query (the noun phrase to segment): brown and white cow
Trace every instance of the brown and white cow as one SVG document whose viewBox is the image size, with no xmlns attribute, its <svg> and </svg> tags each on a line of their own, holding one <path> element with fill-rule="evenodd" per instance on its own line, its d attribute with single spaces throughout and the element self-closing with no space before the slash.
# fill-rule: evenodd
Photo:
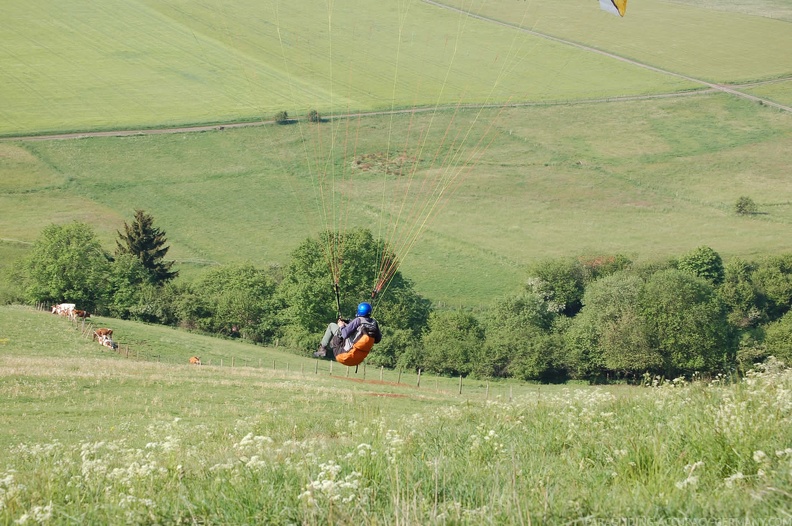
<svg viewBox="0 0 792 526">
<path fill-rule="evenodd" d="M 73 309 L 70 314 L 70 319 L 75 320 L 75 321 L 79 318 L 85 319 L 90 317 L 91 315 L 89 312 L 82 310 L 77 309 Z"/>
<path fill-rule="evenodd" d="M 64 316 L 70 316 L 72 312 L 75 308 L 77 304 L 65 303 L 60 303 L 62 304 L 52 305 L 52 313 Z"/>
<path fill-rule="evenodd" d="M 107 328 L 99 328 L 94 331 L 93 339 L 101 341 L 102 338 L 108 338 L 112 336 L 114 330 Z"/>
<path fill-rule="evenodd" d="M 114 350 L 118 348 L 118 344 L 113 341 L 111 337 L 107 336 L 102 336 L 104 337 L 100 337 L 99 342 L 104 346 Z"/>
<path fill-rule="evenodd" d="M 199 357 L 195 356 L 194 356 L 189 359 L 189 363 L 195 365 L 201 365 L 201 361 Z"/>
</svg>

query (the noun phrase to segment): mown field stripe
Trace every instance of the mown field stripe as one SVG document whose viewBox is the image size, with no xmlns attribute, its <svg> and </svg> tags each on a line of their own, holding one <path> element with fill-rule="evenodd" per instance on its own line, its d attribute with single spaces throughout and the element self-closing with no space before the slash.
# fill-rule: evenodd
<svg viewBox="0 0 792 526">
<path fill-rule="evenodd" d="M 473 13 L 433 0 L 420 0 L 425 3 L 472 17 L 479 20 L 518 30 L 527 34 L 565 45 L 571 46 L 584 51 L 590 52 L 658 73 L 671 76 L 694 83 L 700 84 L 709 88 L 764 104 L 788 112 L 792 113 L 792 106 L 787 106 L 753 95 L 741 92 L 724 84 L 718 84 L 648 64 L 591 46 L 572 41 L 511 23 L 499 20 L 479 14 Z"/>
</svg>

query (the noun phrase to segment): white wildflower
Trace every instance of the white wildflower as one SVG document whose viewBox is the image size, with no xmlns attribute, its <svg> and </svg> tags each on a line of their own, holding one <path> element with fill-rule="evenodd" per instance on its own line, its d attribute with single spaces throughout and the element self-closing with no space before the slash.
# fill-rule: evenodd
<svg viewBox="0 0 792 526">
<path fill-rule="evenodd" d="M 736 473 L 724 479 L 725 483 L 727 487 L 733 487 L 737 483 L 743 480 L 745 477 L 742 472 L 736 472 Z"/>
<path fill-rule="evenodd" d="M 693 464 L 689 464 L 684 467 L 685 471 L 687 475 L 686 479 L 676 482 L 675 484 L 677 488 L 682 489 L 688 486 L 696 486 L 698 482 L 699 478 L 697 475 L 694 475 L 694 471 L 704 465 L 703 461 L 698 461 Z"/>
<path fill-rule="evenodd" d="M 26 524 L 29 520 L 39 524 L 47 522 L 52 518 L 52 501 L 46 506 L 35 506 L 27 513 L 23 514 L 20 518 L 15 521 L 15 524 Z"/>
</svg>

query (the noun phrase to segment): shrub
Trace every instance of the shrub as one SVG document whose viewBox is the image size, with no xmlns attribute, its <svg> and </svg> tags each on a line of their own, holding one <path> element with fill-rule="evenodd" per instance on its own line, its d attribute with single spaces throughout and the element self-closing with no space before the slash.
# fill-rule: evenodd
<svg viewBox="0 0 792 526">
<path fill-rule="evenodd" d="M 287 124 L 289 121 L 289 117 L 287 111 L 281 111 L 277 113 L 276 113 L 274 117 L 274 121 L 278 124 Z"/>
<path fill-rule="evenodd" d="M 724 278 L 724 267 L 720 255 L 711 248 L 706 246 L 702 246 L 680 257 L 677 265 L 679 270 L 686 271 L 703 278 L 716 285 L 722 283 Z"/>
<path fill-rule="evenodd" d="M 307 116 L 308 121 L 312 123 L 318 123 L 322 121 L 322 120 L 321 116 L 317 110 L 313 109 L 311 110 L 310 110 Z"/>
<path fill-rule="evenodd" d="M 656 273 L 648 280 L 644 290 L 641 315 L 646 320 L 650 344 L 663 355 L 665 375 L 669 377 L 703 371 L 715 371 L 731 365 L 733 358 L 733 347 L 725 311 L 711 283 L 689 273 L 676 270 L 667 270 Z"/>
<path fill-rule="evenodd" d="M 472 370 L 473 361 L 479 359 L 484 341 L 484 332 L 477 319 L 470 313 L 460 311 L 434 312 L 429 319 L 429 330 L 423 337 L 424 357 L 424 364 L 427 371 L 435 374 L 456 376 L 469 374 Z"/>
<path fill-rule="evenodd" d="M 787 312 L 784 316 L 777 321 L 766 326 L 765 344 L 767 355 L 771 355 L 782 361 L 787 365 L 792 365 L 792 312 Z"/>
<path fill-rule="evenodd" d="M 758 208 L 755 202 L 749 197 L 745 196 L 740 196 L 735 204 L 734 211 L 739 215 L 752 215 L 758 213 Z"/>
<path fill-rule="evenodd" d="M 539 294 L 552 305 L 556 305 L 555 310 L 569 316 L 574 316 L 580 309 L 585 287 L 585 272 L 581 262 L 572 258 L 560 258 L 540 262 L 534 265 L 529 270 L 529 279 L 526 287 L 528 291 Z"/>
</svg>

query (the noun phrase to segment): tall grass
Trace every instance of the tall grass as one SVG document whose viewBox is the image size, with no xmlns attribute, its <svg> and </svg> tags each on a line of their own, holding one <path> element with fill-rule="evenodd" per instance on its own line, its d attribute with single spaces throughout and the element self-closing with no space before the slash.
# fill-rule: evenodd
<svg viewBox="0 0 792 526">
<path fill-rule="evenodd" d="M 217 370 L 196 374 L 194 369 L 150 364 L 132 374 L 119 362 L 100 360 L 66 365 L 1 354 L 0 363 L 2 399 L 5 440 L 37 408 L 61 404 L 67 414 L 82 400 L 92 400 L 97 412 L 74 412 L 74 421 L 54 418 L 46 409 L 38 424 L 70 425 L 73 432 L 56 439 L 31 438 L 8 445 L 0 466 L 0 522 L 67 524 L 190 523 L 213 524 L 552 524 L 571 522 L 707 520 L 788 520 L 792 509 L 792 421 L 792 373 L 776 368 L 752 374 L 740 383 L 669 383 L 650 388 L 613 391 L 595 388 L 555 389 L 504 400 L 458 400 L 440 396 L 425 398 L 406 391 L 398 398 L 357 394 L 340 381 L 232 377 Z M 113 413 L 96 404 L 113 399 Z"/>
</svg>

